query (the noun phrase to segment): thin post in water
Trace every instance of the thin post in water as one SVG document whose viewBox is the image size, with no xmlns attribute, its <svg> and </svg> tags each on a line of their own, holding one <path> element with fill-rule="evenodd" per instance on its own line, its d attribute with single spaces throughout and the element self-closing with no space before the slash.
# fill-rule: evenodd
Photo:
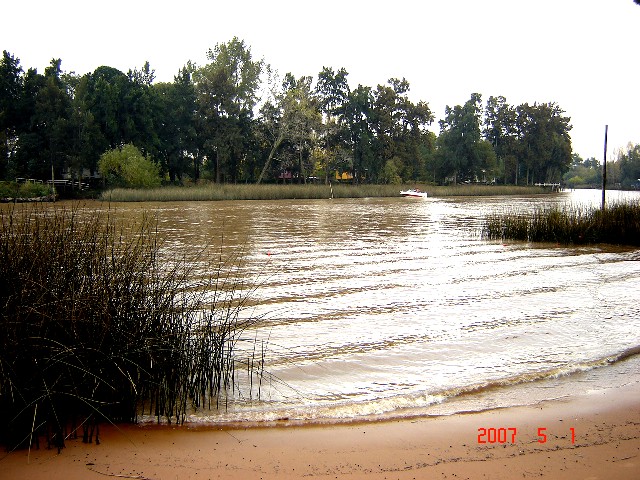
<svg viewBox="0 0 640 480">
<path fill-rule="evenodd" d="M 606 125 L 605 128 L 604 152 L 604 156 L 602 176 L 602 200 L 601 209 L 604 210 L 605 208 L 605 201 L 606 181 L 606 168 L 607 162 L 606 158 L 607 152 L 607 143 L 608 129 L 608 125 Z"/>
</svg>

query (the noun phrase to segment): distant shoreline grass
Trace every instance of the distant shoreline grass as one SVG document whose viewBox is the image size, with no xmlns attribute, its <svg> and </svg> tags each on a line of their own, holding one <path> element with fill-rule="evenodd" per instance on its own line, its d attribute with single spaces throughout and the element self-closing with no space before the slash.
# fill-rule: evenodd
<svg viewBox="0 0 640 480">
<path fill-rule="evenodd" d="M 447 186 L 397 185 L 347 185 L 343 184 L 323 185 L 300 185 L 296 184 L 280 185 L 229 184 L 208 184 L 195 186 L 168 186 L 150 189 L 131 189 L 117 188 L 103 192 L 99 198 L 104 201 L 122 202 L 207 201 L 238 200 L 316 199 L 339 198 L 398 197 L 401 190 L 416 186 L 434 197 L 466 196 L 525 195 L 549 193 L 549 190 L 539 187 L 470 185 Z"/>
<path fill-rule="evenodd" d="M 489 240 L 518 240 L 536 242 L 554 242 L 564 244 L 587 244 L 604 243 L 620 245 L 636 246 L 640 245 L 640 201 L 609 205 L 604 211 L 596 207 L 564 207 L 552 206 L 542 207 L 529 214 L 522 214 L 515 212 L 506 212 L 502 214 L 494 214 L 487 217 L 483 228 L 482 237 Z"/>
</svg>

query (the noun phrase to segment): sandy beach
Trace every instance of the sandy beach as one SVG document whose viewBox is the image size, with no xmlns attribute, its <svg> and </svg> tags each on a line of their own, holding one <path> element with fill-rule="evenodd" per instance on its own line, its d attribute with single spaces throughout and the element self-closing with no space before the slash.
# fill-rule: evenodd
<svg viewBox="0 0 640 480">
<path fill-rule="evenodd" d="M 102 426 L 100 445 L 84 444 L 79 440 L 69 440 L 61 455 L 54 450 L 24 450 L 5 455 L 0 462 L 0 479 L 66 480 L 102 478 L 167 479 L 296 479 L 300 478 L 395 479 L 512 479 L 516 478 L 615 479 L 640 479 L 640 384 L 606 392 L 551 401 L 536 406 L 512 408 L 444 417 L 420 418 L 389 422 L 367 422 L 345 425 L 321 426 L 275 426 L 266 428 L 232 429 L 155 426 Z"/>
</svg>

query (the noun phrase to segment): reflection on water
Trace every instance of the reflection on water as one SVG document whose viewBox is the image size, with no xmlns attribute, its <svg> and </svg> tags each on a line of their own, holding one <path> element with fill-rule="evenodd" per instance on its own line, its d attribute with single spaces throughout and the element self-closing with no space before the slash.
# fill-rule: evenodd
<svg viewBox="0 0 640 480">
<path fill-rule="evenodd" d="M 227 412 L 195 414 L 194 421 L 262 421 L 282 418 L 331 421 L 367 415 L 405 415 L 452 412 L 528 402 L 640 380 L 637 357 L 621 362 L 616 356 L 640 343 L 640 308 L 636 293 L 640 286 L 640 250 L 603 245 L 574 247 L 480 240 L 483 215 L 508 208 L 526 212 L 543 203 L 600 204 L 600 191 L 579 191 L 532 198 L 512 197 L 425 199 L 396 198 L 254 202 L 115 204 L 117 214 L 137 218 L 143 209 L 155 212 L 167 251 L 200 249 L 208 245 L 227 256 L 242 251 L 241 273 L 259 286 L 245 315 L 265 315 L 262 327 L 246 335 L 268 344 L 267 369 L 272 376 L 260 402 L 236 402 Z M 639 197 L 635 193 L 609 192 L 609 199 L 625 195 Z"/>
</svg>

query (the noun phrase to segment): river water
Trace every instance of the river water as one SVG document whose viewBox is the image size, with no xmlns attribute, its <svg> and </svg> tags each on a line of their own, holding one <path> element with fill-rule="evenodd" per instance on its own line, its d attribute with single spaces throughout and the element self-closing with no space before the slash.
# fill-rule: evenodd
<svg viewBox="0 0 640 480">
<path fill-rule="evenodd" d="M 256 397 L 256 378 L 251 392 L 239 372 L 240 394 L 221 411 L 192 412 L 191 422 L 261 424 L 273 422 L 321 423 L 445 414 L 532 403 L 640 382 L 640 302 L 640 250 L 603 245 L 581 247 L 481 240 L 482 218 L 491 212 L 532 210 L 542 203 L 600 205 L 600 191 L 576 191 L 533 197 L 394 198 L 127 204 L 110 205 L 124 215 L 138 216 L 142 209 L 156 213 L 166 250 L 195 249 L 218 244 L 224 256 L 238 255 L 233 264 L 255 288 L 242 315 L 260 317 L 259 327 L 246 332 L 244 348 L 267 347 L 259 401 Z M 638 193 L 609 192 L 609 199 L 640 198 Z"/>
</svg>

